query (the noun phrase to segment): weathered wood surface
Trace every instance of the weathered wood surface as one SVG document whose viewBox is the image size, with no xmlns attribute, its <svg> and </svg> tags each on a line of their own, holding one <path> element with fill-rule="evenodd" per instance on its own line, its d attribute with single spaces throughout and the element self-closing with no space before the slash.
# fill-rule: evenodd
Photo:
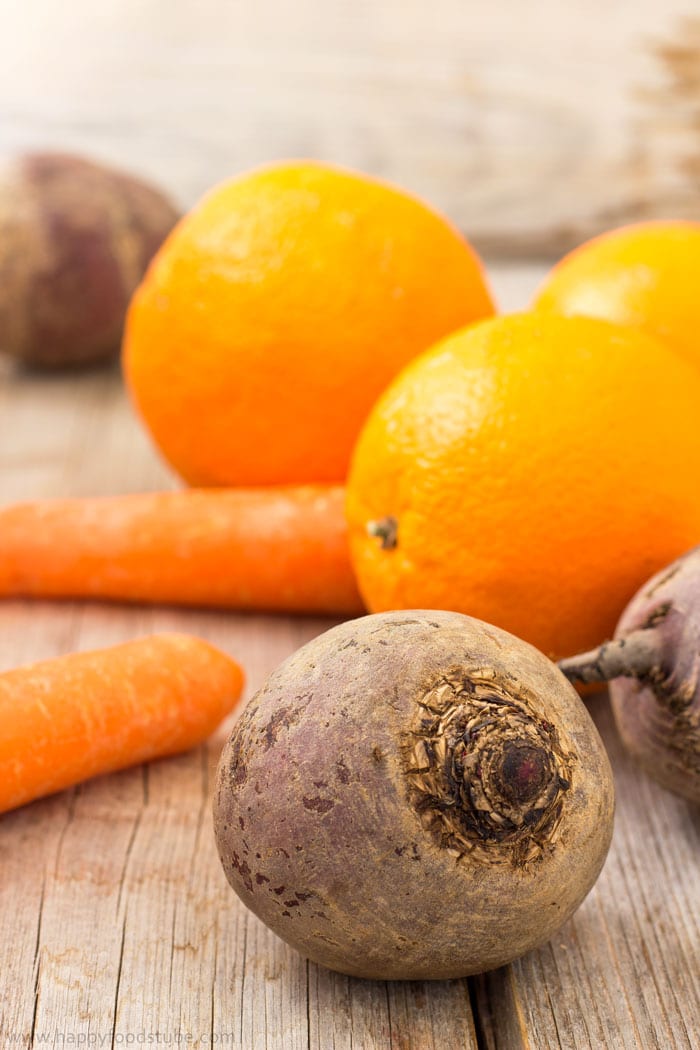
<svg viewBox="0 0 700 1050">
<path fill-rule="evenodd" d="M 256 0 L 250 3 L 227 0 L 102 0 L 98 10 L 87 0 L 58 5 L 52 0 L 0 0 L 0 150 L 45 145 L 86 151 L 155 177 L 187 206 L 213 183 L 249 166 L 284 156 L 314 156 L 359 167 L 402 183 L 440 205 L 482 245 L 508 253 L 556 252 L 609 225 L 641 217 L 679 214 L 700 218 L 700 15 L 696 0 L 593 0 L 575 4 L 549 0 L 492 0 L 488 3 L 443 0 L 439 5 L 401 0 Z"/>
<path fill-rule="evenodd" d="M 700 813 L 647 781 L 620 754 L 603 699 L 593 707 L 614 758 L 619 801 L 613 849 L 597 886 L 572 921 L 551 942 L 514 965 L 472 981 L 409 984 L 354 981 L 308 964 L 263 928 L 228 890 L 216 856 L 210 822 L 209 787 L 225 728 L 197 752 L 94 781 L 0 818 L 0 1047 L 127 1046 L 152 1036 L 152 1045 L 214 1045 L 246 1050 L 444 1050 L 449 1047 L 507 1050 L 696 1048 L 700 1035 Z M 47 378 L 0 369 L 0 502 L 43 495 L 105 493 L 170 484 L 131 416 L 115 370 L 60 378 Z M 79 648 L 102 646 L 162 628 L 192 630 L 226 649 L 246 665 L 251 690 L 287 653 L 325 627 L 327 621 L 94 605 L 0 602 L 0 669 Z M 510 305 L 524 301 L 539 273 L 517 269 L 494 274 L 501 299 Z"/>
</svg>

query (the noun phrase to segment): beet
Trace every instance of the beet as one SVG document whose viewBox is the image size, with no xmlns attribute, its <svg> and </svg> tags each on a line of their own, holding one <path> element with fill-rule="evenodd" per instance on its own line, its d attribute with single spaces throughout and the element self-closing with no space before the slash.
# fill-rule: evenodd
<svg viewBox="0 0 700 1050">
<path fill-rule="evenodd" d="M 610 696 L 616 723 L 624 745 L 639 764 L 664 787 L 693 802 L 700 803 L 700 548 L 695 548 L 652 578 L 629 602 L 617 626 L 613 640 L 592 651 L 560 662 L 560 668 L 572 682 L 610 682 Z"/>
<path fill-rule="evenodd" d="M 217 844 L 227 878 L 244 903 L 284 940 L 318 963 L 360 977 L 416 979 L 456 977 L 500 966 L 550 938 L 589 892 L 604 862 L 612 833 L 613 783 L 605 750 L 582 701 L 553 663 L 529 645 L 500 630 L 460 614 L 428 611 L 383 613 L 344 623 L 304 646 L 275 671 L 247 707 L 222 753 L 214 804 Z"/>
<path fill-rule="evenodd" d="M 15 158 L 0 167 L 0 351 L 35 366 L 58 367 L 100 360 L 118 355 L 127 305 L 149 262 L 179 216 L 171 204 L 157 189 L 127 174 L 76 156 L 54 153 L 28 153 Z"/>
</svg>

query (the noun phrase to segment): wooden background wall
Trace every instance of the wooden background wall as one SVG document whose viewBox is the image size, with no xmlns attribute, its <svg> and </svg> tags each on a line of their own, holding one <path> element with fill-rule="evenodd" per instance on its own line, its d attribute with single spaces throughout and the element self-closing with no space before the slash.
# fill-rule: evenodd
<svg viewBox="0 0 700 1050">
<path fill-rule="evenodd" d="M 604 227 L 641 216 L 680 215 L 700 218 L 700 3 L 696 0 L 342 0 L 25 0 L 0 0 L 0 151 L 46 145 L 79 149 L 143 172 L 164 184 L 184 204 L 189 204 L 212 183 L 250 165 L 285 155 L 311 155 L 356 166 L 401 182 L 442 206 L 493 255 L 553 253 Z"/>
</svg>

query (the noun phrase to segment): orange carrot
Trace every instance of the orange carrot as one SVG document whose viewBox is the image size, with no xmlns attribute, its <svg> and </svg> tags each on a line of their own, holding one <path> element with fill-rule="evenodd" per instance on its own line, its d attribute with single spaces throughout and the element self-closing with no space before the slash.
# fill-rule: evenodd
<svg viewBox="0 0 700 1050">
<path fill-rule="evenodd" d="M 243 675 L 237 663 L 206 642 L 185 635 L 163 634 L 92 652 L 78 653 L 0 673 L 0 813 L 95 776 L 189 749 L 204 740 L 233 708 L 242 691 Z"/>
<path fill-rule="evenodd" d="M 0 509 L 0 596 L 91 598 L 280 611 L 357 614 L 364 610 L 351 569 L 343 508 L 344 490 L 339 486 L 310 486 L 297 488 L 241 490 L 191 490 L 90 499 L 53 500 L 19 504 Z"/>
</svg>

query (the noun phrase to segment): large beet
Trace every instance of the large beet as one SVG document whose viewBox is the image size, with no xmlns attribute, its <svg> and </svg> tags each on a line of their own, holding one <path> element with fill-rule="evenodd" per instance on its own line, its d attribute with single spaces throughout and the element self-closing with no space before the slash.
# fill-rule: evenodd
<svg viewBox="0 0 700 1050">
<path fill-rule="evenodd" d="M 549 938 L 580 903 L 596 879 L 607 852 L 612 829 L 613 787 L 607 756 L 584 705 L 554 665 L 533 648 L 506 633 L 457 613 L 413 611 L 370 616 L 338 626 L 303 647 L 279 668 L 247 706 L 221 757 L 215 801 L 215 826 L 220 855 L 228 879 L 243 901 L 283 939 L 317 962 L 352 975 L 380 978 L 447 978 L 500 966 Z"/>
</svg>

